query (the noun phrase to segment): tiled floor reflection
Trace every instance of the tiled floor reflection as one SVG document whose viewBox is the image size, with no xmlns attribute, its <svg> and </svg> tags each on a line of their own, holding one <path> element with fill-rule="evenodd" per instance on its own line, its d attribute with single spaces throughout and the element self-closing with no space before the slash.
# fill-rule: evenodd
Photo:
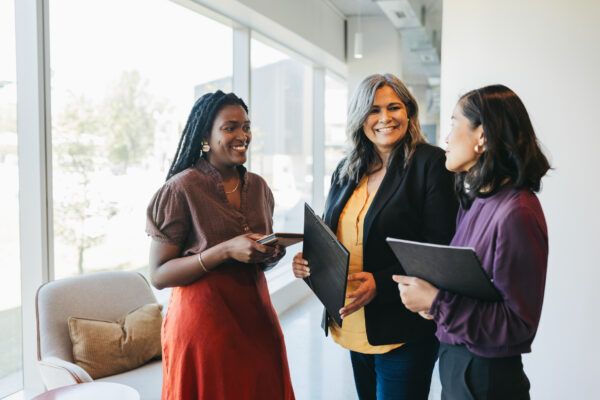
<svg viewBox="0 0 600 400">
<path fill-rule="evenodd" d="M 354 400 L 358 399 L 355 390 L 350 359 L 348 351 L 334 343 L 329 337 L 325 337 L 323 331 L 320 326 L 323 307 L 315 296 L 310 295 L 303 301 L 281 315 L 280 322 L 285 338 L 292 381 L 297 400 Z"/>
<path fill-rule="evenodd" d="M 326 338 L 320 327 L 322 307 L 316 296 L 310 295 L 304 300 L 279 316 L 286 343 L 292 381 L 297 400 L 357 400 L 348 351 L 335 344 L 330 338 Z M 433 375 L 431 390 L 429 400 L 440 399 L 441 386 L 436 365 Z"/>
</svg>

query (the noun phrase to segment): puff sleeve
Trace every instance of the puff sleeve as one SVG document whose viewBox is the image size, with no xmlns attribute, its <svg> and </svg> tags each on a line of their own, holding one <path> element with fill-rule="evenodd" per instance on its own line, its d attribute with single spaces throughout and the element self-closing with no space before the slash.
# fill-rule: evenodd
<svg viewBox="0 0 600 400">
<path fill-rule="evenodd" d="M 493 272 L 494 283 L 503 295 L 503 301 L 493 302 L 486 302 L 440 290 L 429 312 L 434 317 L 439 329 L 457 338 L 468 345 L 483 347 L 495 347 L 516 346 L 525 343 L 530 344 L 534 337 L 539 323 L 544 295 L 548 250 L 548 240 L 545 225 L 534 212 L 527 208 L 522 207 L 515 210 L 503 218 L 497 231 L 494 245 Z M 470 349 L 477 353 L 477 348 Z"/>
<path fill-rule="evenodd" d="M 146 233 L 155 240 L 164 243 L 176 245 L 183 245 L 188 235 L 190 228 L 190 213 L 186 195 L 177 186 L 167 182 L 163 187 L 158 190 L 151 200 L 147 210 Z"/>
</svg>

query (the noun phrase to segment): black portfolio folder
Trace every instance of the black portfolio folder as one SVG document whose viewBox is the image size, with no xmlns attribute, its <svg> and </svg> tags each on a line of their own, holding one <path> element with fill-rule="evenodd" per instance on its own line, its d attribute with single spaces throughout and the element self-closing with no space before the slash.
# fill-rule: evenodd
<svg viewBox="0 0 600 400">
<path fill-rule="evenodd" d="M 392 238 L 388 238 L 386 240 L 405 271 L 407 275 L 424 279 L 438 288 L 466 296 L 487 301 L 498 301 L 502 299 L 501 295 L 483 269 L 473 248 L 457 247 L 415 242 Z"/>
<path fill-rule="evenodd" d="M 339 311 L 345 304 L 345 300 L 348 272 L 349 252 L 337 239 L 335 235 L 325 223 L 314 212 L 305 202 L 304 227 L 303 258 L 309 261 L 310 275 L 304 280 L 326 308 L 329 315 L 335 320 L 338 325 L 342 327 L 342 321 Z"/>
</svg>

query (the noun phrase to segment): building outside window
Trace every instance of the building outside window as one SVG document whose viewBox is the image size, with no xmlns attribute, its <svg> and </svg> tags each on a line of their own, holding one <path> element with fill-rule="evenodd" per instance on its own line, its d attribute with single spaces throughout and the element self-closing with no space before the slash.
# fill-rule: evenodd
<svg viewBox="0 0 600 400">
<path fill-rule="evenodd" d="M 267 181 L 275 197 L 274 232 L 303 232 L 304 202 L 312 203 L 312 185 L 313 181 L 312 164 L 312 67 L 254 36 L 251 41 L 251 113 L 253 140 L 250 149 L 249 170 L 260 175 Z M 279 267 L 290 266 L 293 255 L 302 247 L 298 244 L 288 249 L 288 255 L 279 263 Z"/>
</svg>

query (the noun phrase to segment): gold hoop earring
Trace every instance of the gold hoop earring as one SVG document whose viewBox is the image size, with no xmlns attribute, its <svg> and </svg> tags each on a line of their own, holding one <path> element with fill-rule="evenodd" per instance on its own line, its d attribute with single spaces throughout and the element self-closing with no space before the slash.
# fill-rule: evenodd
<svg viewBox="0 0 600 400">
<path fill-rule="evenodd" d="M 201 157 L 204 153 L 208 153 L 210 151 L 210 147 L 208 143 L 209 142 L 204 141 L 202 144 L 201 151 Z"/>
</svg>

